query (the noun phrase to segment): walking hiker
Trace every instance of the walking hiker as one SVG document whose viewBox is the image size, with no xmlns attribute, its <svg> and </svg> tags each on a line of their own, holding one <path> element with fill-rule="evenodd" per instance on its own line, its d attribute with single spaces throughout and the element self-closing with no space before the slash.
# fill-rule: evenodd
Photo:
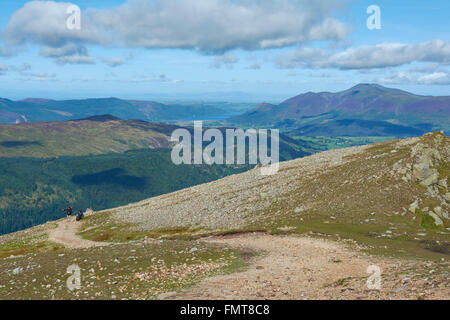
<svg viewBox="0 0 450 320">
<path fill-rule="evenodd" d="M 73 212 L 73 210 L 72 206 L 70 206 L 62 211 L 66 212 L 67 216 L 68 220 L 69 219 Z"/>
</svg>

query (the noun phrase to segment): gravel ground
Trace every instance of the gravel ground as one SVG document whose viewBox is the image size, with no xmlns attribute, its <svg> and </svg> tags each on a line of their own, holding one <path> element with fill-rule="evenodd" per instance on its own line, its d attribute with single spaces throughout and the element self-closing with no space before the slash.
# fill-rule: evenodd
<svg viewBox="0 0 450 320">
<path fill-rule="evenodd" d="M 69 219 L 65 218 L 64 220 L 60 220 L 56 228 L 49 230 L 48 235 L 48 240 L 62 245 L 67 248 L 73 249 L 80 248 L 88 248 L 98 246 L 104 246 L 109 244 L 103 242 L 99 242 L 91 241 L 83 239 L 76 235 L 79 230 L 81 226 L 82 222 L 76 222 L 74 216 Z"/>
<path fill-rule="evenodd" d="M 257 299 L 414 299 L 450 299 L 448 263 L 440 267 L 448 270 L 446 275 L 429 272 L 438 267 L 433 264 L 426 264 L 416 261 L 390 259 L 371 256 L 349 248 L 348 245 L 338 242 L 298 236 L 274 236 L 262 234 L 247 234 L 243 235 L 211 239 L 207 241 L 242 249 L 263 251 L 263 254 L 253 258 L 248 269 L 243 272 L 208 278 L 195 287 L 176 295 L 166 296 L 167 299 L 217 299 L 234 300 Z M 381 268 L 381 290 L 368 290 L 367 285 L 368 274 L 367 269 L 371 264 Z"/>
<path fill-rule="evenodd" d="M 328 151 L 307 157 L 286 162 L 280 163 L 280 169 L 277 174 L 270 176 L 261 176 L 261 169 L 257 168 L 242 174 L 230 176 L 214 182 L 197 186 L 111 210 L 115 218 L 125 223 L 138 223 L 140 229 L 152 229 L 195 226 L 215 229 L 238 228 L 256 220 L 259 213 L 268 207 L 283 194 L 288 193 L 296 187 L 298 181 L 349 161 L 346 157 L 357 154 L 364 150 L 369 146 L 362 146 L 344 149 Z"/>
</svg>

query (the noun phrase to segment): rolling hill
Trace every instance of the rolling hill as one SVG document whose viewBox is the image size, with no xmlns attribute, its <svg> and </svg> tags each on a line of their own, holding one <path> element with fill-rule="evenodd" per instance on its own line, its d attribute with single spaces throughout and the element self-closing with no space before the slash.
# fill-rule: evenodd
<svg viewBox="0 0 450 320">
<path fill-rule="evenodd" d="M 104 115 L 78 120 L 59 122 L 30 122 L 11 125 L 0 125 L 0 157 L 41 157 L 78 156 L 111 153 L 122 153 L 128 150 L 150 148 L 169 148 L 170 133 L 178 127 L 165 124 L 158 124 L 137 120 L 123 120 L 110 115 Z"/>
<path fill-rule="evenodd" d="M 0 124 L 0 157 L 33 157 L 44 158 L 64 156 L 80 156 L 113 153 L 121 153 L 131 150 L 145 149 L 170 148 L 173 144 L 169 142 L 172 132 L 179 128 L 185 128 L 193 134 L 193 127 L 184 127 L 161 123 L 154 123 L 141 120 L 123 120 L 112 115 L 99 115 L 82 119 L 57 122 L 30 122 L 11 125 Z M 310 154 L 310 147 L 303 149 L 302 145 L 285 135 L 280 134 L 280 149 L 281 157 L 285 160 L 303 156 Z M 219 128 L 224 134 L 227 127 Z M 207 131 L 207 126 L 202 129 Z"/>
<path fill-rule="evenodd" d="M 325 92 L 317 93 L 309 92 L 289 99 L 278 105 L 264 104 L 239 116 L 231 117 L 228 121 L 234 124 L 257 125 L 268 125 L 276 127 L 296 129 L 310 131 L 312 126 L 316 126 L 319 131 L 321 126 L 325 126 L 324 131 L 329 131 L 329 135 L 342 132 L 352 135 L 362 135 L 369 136 L 374 123 L 366 122 L 359 122 L 357 130 L 353 131 L 350 122 L 334 122 L 330 120 L 350 120 L 383 121 L 387 124 L 377 123 L 382 127 L 390 126 L 387 135 L 402 136 L 410 136 L 419 135 L 425 131 L 450 129 L 450 96 L 446 97 L 421 96 L 396 89 L 391 89 L 375 84 L 360 84 L 347 90 L 335 93 Z M 385 129 L 381 128 L 374 134 L 379 135 L 385 135 Z M 361 134 L 359 128 L 365 128 L 369 129 Z"/>
</svg>

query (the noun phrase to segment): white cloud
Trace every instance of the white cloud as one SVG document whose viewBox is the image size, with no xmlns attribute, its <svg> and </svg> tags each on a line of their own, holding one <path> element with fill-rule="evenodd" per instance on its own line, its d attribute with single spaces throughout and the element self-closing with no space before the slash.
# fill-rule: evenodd
<svg viewBox="0 0 450 320">
<path fill-rule="evenodd" d="M 414 72 L 425 73 L 434 72 L 439 69 L 439 64 L 437 63 L 433 63 L 429 64 L 421 65 L 413 68 L 412 67 L 410 71 Z"/>
<path fill-rule="evenodd" d="M 69 15 L 65 12 L 72 3 L 48 1 L 30 1 L 12 15 L 4 32 L 4 39 L 7 44 L 12 45 L 19 45 L 31 42 L 41 44 L 55 48 L 64 46 L 70 43 L 75 43 L 86 42 L 97 43 L 101 35 L 98 34 L 96 28 L 90 24 L 89 19 L 83 19 L 83 27 L 79 30 L 71 30 L 67 28 L 66 21 Z"/>
<path fill-rule="evenodd" d="M 45 46 L 40 49 L 40 54 L 45 57 L 51 58 L 58 64 L 92 64 L 96 61 L 88 55 L 88 51 L 85 46 L 69 43 L 65 45 L 60 47 L 53 47 Z"/>
<path fill-rule="evenodd" d="M 424 75 L 417 74 L 406 72 L 398 72 L 400 73 L 393 74 L 385 78 L 379 80 L 380 82 L 388 84 L 415 84 L 436 85 L 450 85 L 450 76 L 449 72 L 436 72 Z"/>
<path fill-rule="evenodd" d="M 53 47 L 45 46 L 41 48 L 40 53 L 42 56 L 47 57 L 56 58 L 65 56 L 78 55 L 87 55 L 87 49 L 83 46 L 76 45 L 72 43 L 63 46 L 57 47 Z"/>
<path fill-rule="evenodd" d="M 7 66 L 3 64 L 0 64 L 0 75 L 1 75 L 7 72 L 15 73 L 17 74 L 21 77 L 20 80 L 27 80 L 25 81 L 34 80 L 40 81 L 49 80 L 53 80 L 57 77 L 56 76 L 55 74 L 51 74 L 44 72 L 35 72 L 29 71 L 33 68 L 32 67 L 29 63 L 24 63 L 20 65 L 11 65 Z"/>
<path fill-rule="evenodd" d="M 173 82 L 165 73 L 161 73 L 157 75 L 146 76 L 148 75 L 136 75 L 129 79 L 123 79 L 117 81 L 120 81 L 136 83 L 158 82 Z M 114 81 L 112 80 L 111 80 L 109 81 Z"/>
<path fill-rule="evenodd" d="M 51 74 L 44 72 L 34 72 L 30 71 L 33 67 L 28 63 L 24 63 L 20 65 L 8 65 L 0 64 L 0 75 L 3 75 L 7 72 L 18 75 L 18 79 L 22 81 L 56 81 L 56 74 Z"/>
<path fill-rule="evenodd" d="M 21 65 L 17 66 L 13 65 L 9 66 L 9 70 L 21 73 L 25 72 L 29 70 L 31 70 L 31 65 L 28 63 L 24 63 Z"/>
<path fill-rule="evenodd" d="M 26 74 L 30 69 L 31 71 L 31 65 L 28 63 L 24 63 L 20 65 L 9 65 L 9 66 L 2 64 L 0 64 L 0 74 L 3 74 L 9 71 L 14 72 L 16 72 L 22 74 Z"/>
<path fill-rule="evenodd" d="M 51 74 L 43 72 L 34 73 L 30 72 L 26 72 L 21 74 L 24 78 L 21 78 L 21 80 L 32 81 L 57 81 L 56 76 L 55 74 Z"/>
<path fill-rule="evenodd" d="M 329 56 L 322 48 L 301 47 L 295 50 L 278 56 L 276 60 L 277 65 L 281 68 L 294 68 L 299 67 L 318 68 L 322 67 L 326 63 Z"/>
<path fill-rule="evenodd" d="M 450 63 L 450 43 L 440 40 L 434 40 L 415 44 L 386 43 L 373 46 L 365 46 L 357 48 L 351 48 L 335 55 L 330 58 L 330 65 L 343 69 L 385 68 L 386 67 L 393 67 L 411 63 L 416 61 L 427 62 Z"/>
<path fill-rule="evenodd" d="M 145 0 L 134 0 L 128 2 L 120 7 L 112 10 L 92 10 L 92 23 L 102 29 L 111 31 L 124 45 L 136 47 L 155 48 L 177 48 L 196 49 L 207 52 L 214 51 L 223 51 L 239 48 L 250 50 L 285 46 L 312 40 L 343 39 L 348 33 L 348 29 L 344 24 L 330 17 L 339 2 L 335 0 L 317 0 L 313 2 L 306 0 L 279 0 L 275 1 L 239 0 L 174 0 L 170 1 L 160 0 L 151 1 Z"/>
<path fill-rule="evenodd" d="M 228 68 L 232 68 L 232 65 L 238 62 L 239 62 L 239 58 L 236 56 L 230 53 L 226 53 L 222 55 L 215 56 L 214 60 L 211 65 L 211 67 L 219 69 L 223 66 L 225 66 Z"/>
<path fill-rule="evenodd" d="M 56 58 L 53 60 L 58 64 L 62 64 L 60 65 L 69 64 L 94 64 L 95 60 L 92 58 L 88 56 L 76 54 L 74 55 L 64 56 Z"/>
<path fill-rule="evenodd" d="M 103 61 L 105 63 L 109 66 L 112 67 L 117 67 L 126 63 L 125 59 L 121 58 L 104 58 Z"/>
<path fill-rule="evenodd" d="M 81 30 L 69 30 L 66 25 L 68 3 L 49 1 L 34 1 L 26 3 L 23 7 L 13 14 L 4 33 L 6 42 L 11 46 L 29 43 L 35 43 L 54 49 L 64 48 L 68 45 L 83 47 L 88 44 L 149 48 L 178 48 L 198 50 L 204 52 L 222 52 L 239 48 L 250 50 L 281 47 L 317 40 L 341 40 L 350 32 L 345 24 L 331 17 L 341 4 L 342 0 L 317 0 L 313 2 L 308 0 L 173 0 L 130 0 L 119 7 L 111 9 L 88 9 L 82 12 Z"/>
<path fill-rule="evenodd" d="M 281 55 L 277 57 L 277 63 L 279 67 L 284 68 L 306 67 L 313 68 L 334 68 L 346 70 L 347 69 L 367 69 L 395 67 L 415 62 L 430 62 L 442 64 L 450 64 L 450 42 L 439 40 L 433 40 L 431 41 L 414 44 L 386 43 L 370 46 L 363 46 L 355 48 L 349 48 L 338 53 L 332 54 L 320 48 L 314 48 L 302 47 L 292 52 Z"/>
<path fill-rule="evenodd" d="M 256 62 L 252 64 L 247 67 L 247 69 L 253 70 L 257 70 L 261 69 L 261 67 L 260 63 Z"/>
</svg>

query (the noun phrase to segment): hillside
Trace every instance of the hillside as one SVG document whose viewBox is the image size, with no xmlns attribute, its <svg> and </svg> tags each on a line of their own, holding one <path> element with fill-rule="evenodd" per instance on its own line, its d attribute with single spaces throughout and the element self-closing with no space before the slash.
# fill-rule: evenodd
<svg viewBox="0 0 450 320">
<path fill-rule="evenodd" d="M 350 119 L 382 121 L 391 126 L 389 136 L 393 131 L 398 137 L 415 135 L 413 131 L 420 132 L 435 130 L 450 130 L 450 97 L 421 96 L 396 89 L 387 88 L 376 84 L 359 84 L 347 90 L 335 93 L 326 92 L 316 93 L 310 92 L 288 99 L 278 105 L 264 104 L 241 115 L 229 118 L 229 122 L 235 124 L 262 125 L 285 126 L 299 128 L 307 125 L 320 127 L 325 124 L 331 127 L 330 120 L 346 120 Z M 353 135 L 357 135 L 356 131 L 352 131 L 350 126 L 344 126 Z M 378 130 L 377 135 L 385 135 L 383 130 Z M 361 135 L 369 136 L 370 130 Z M 409 127 L 409 133 L 405 133 L 405 127 Z"/>
<path fill-rule="evenodd" d="M 294 136 L 319 136 L 342 137 L 380 136 L 402 136 L 400 137 L 409 136 L 419 136 L 425 133 L 423 130 L 411 127 L 397 125 L 384 121 L 363 120 L 353 119 L 343 119 L 341 120 L 329 120 L 321 122 L 320 125 L 316 124 L 311 124 L 302 126 L 299 128 L 291 131 L 287 134 Z"/>
<path fill-rule="evenodd" d="M 262 176 L 258 168 L 212 182 L 113 209 L 90 214 L 82 224 L 65 220 L 54 222 L 0 238 L 0 257 L 16 256 L 0 260 L 0 267 L 7 272 L 0 288 L 0 298 L 24 297 L 65 298 L 68 291 L 56 280 L 62 277 L 69 261 L 84 261 L 81 267 L 93 280 L 75 295 L 79 298 L 191 298 L 293 299 L 308 298 L 318 299 L 379 298 L 448 299 L 449 235 L 449 181 L 450 139 L 440 133 L 431 133 L 418 138 L 385 142 L 373 145 L 324 152 L 307 157 L 282 163 L 278 175 Z M 366 268 L 374 264 L 382 268 L 383 286 L 380 291 L 365 290 Z M 51 268 L 45 261 L 58 261 Z M 32 280 L 38 272 L 41 276 L 38 281 Z M 11 282 L 19 289 L 10 291 Z M 246 273 L 234 273 L 244 267 Z"/>
<path fill-rule="evenodd" d="M 230 174 L 238 173 L 251 168 L 246 166 L 177 166 L 171 162 L 171 148 L 170 135 L 178 126 L 146 122 L 141 120 L 123 120 L 110 115 L 102 115 L 79 120 L 60 122 L 34 123 L 24 123 L 12 125 L 0 125 L 0 234 L 21 230 L 60 217 L 62 213 L 62 209 L 70 204 L 78 208 L 90 207 L 99 210 L 126 204 L 220 178 Z M 312 145 L 309 143 L 297 142 L 281 134 L 280 141 L 280 159 L 287 160 L 309 155 L 311 151 L 303 150 L 302 145 Z M 185 127 L 192 132 L 193 127 Z"/>
<path fill-rule="evenodd" d="M 402 238 L 403 231 L 408 231 L 405 240 L 415 239 L 417 232 L 428 232 L 427 237 L 439 237 L 448 225 L 448 164 L 450 153 L 450 139 L 442 134 L 436 133 L 411 139 L 323 152 L 304 158 L 282 163 L 278 174 L 267 177 L 260 175 L 259 168 L 239 175 L 234 175 L 212 183 L 195 187 L 172 194 L 162 196 L 106 212 L 114 223 L 122 222 L 135 223 L 139 230 L 156 230 L 160 228 L 168 228 L 196 226 L 207 232 L 223 229 L 262 229 L 274 231 L 281 227 L 292 227 L 299 232 L 308 228 L 330 230 L 345 226 L 346 232 L 368 236 L 372 232 L 373 236 L 383 234 L 384 228 L 389 228 L 389 222 L 395 222 L 396 232 L 391 236 Z M 433 224 L 432 216 L 438 225 L 435 229 L 424 231 Z M 114 238 L 114 231 L 109 235 Z"/>
<path fill-rule="evenodd" d="M 0 157 L 47 157 L 92 155 L 110 153 L 122 153 L 129 150 L 149 148 L 169 148 L 170 133 L 176 128 L 170 125 L 158 124 L 135 120 L 123 120 L 110 116 L 98 116 L 85 119 L 61 122 L 22 123 L 15 125 L 0 125 Z"/>
<path fill-rule="evenodd" d="M 245 166 L 195 166 L 185 165 L 177 166 L 171 162 L 170 149 L 149 149 L 147 150 L 134 150 L 123 153 L 105 154 L 89 156 L 67 156 L 55 158 L 18 158 L 12 157 L 0 158 L 0 234 L 12 232 L 57 219 L 63 215 L 62 210 L 70 205 L 78 210 L 90 207 L 97 210 L 106 209 L 181 189 L 220 178 L 230 174 L 241 172 L 249 168 Z"/>
<path fill-rule="evenodd" d="M 168 124 L 147 122 L 142 120 L 123 120 L 111 115 L 98 115 L 82 119 L 58 122 L 30 122 L 11 125 L 0 124 L 0 157 L 23 157 L 46 158 L 65 156 L 79 156 L 115 153 L 121 153 L 132 150 L 161 148 L 167 149 L 174 145 L 170 142 L 171 132 L 183 127 Z M 284 161 L 309 154 L 310 146 L 303 150 L 303 145 L 285 135 L 280 134 L 280 156 Z M 184 127 L 193 134 L 193 126 Z M 218 128 L 224 133 L 227 128 Z M 208 130 L 205 126 L 202 130 Z"/>
</svg>

